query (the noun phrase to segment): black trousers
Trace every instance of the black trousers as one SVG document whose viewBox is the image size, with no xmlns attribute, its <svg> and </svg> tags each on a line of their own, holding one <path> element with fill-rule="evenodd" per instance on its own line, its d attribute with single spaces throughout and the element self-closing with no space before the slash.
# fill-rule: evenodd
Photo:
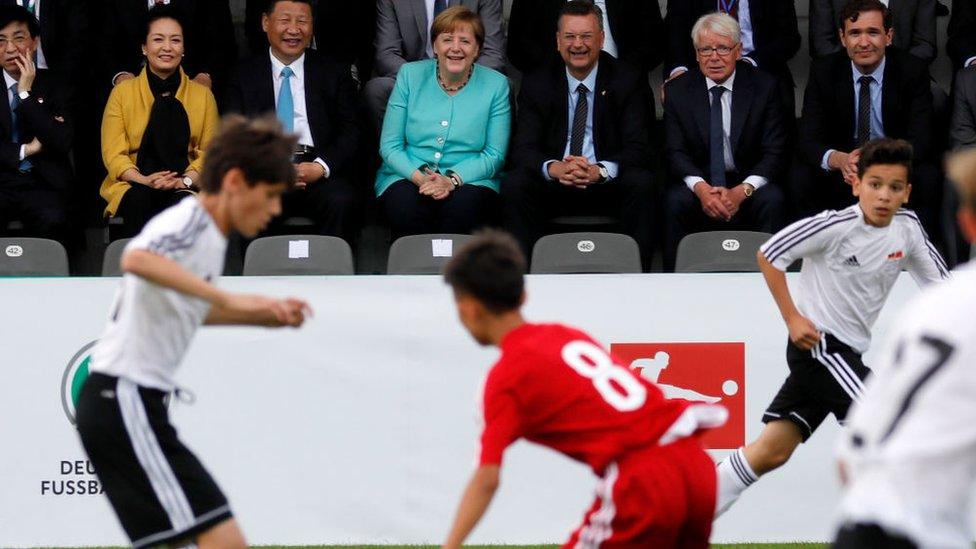
<svg viewBox="0 0 976 549">
<path fill-rule="evenodd" d="M 303 189 L 291 189 L 282 196 L 282 215 L 272 221 L 269 232 L 273 234 L 279 231 L 284 218 L 296 216 L 307 217 L 316 223 L 316 232 L 321 235 L 339 237 L 351 243 L 357 238 L 361 223 L 362 203 L 359 191 L 349 178 L 334 175 L 327 179 L 321 179 Z"/>
<path fill-rule="evenodd" d="M 132 184 L 131 188 L 125 192 L 116 212 L 116 216 L 121 217 L 124 222 L 120 234 L 122 238 L 131 238 L 138 234 L 149 220 L 160 212 L 177 203 L 189 195 L 188 191 L 181 191 L 170 189 L 162 190 L 139 184 Z"/>
<path fill-rule="evenodd" d="M 844 526 L 838 533 L 837 537 L 832 546 L 835 549 L 916 549 L 918 545 L 903 537 L 886 532 L 880 527 L 874 524 L 864 524 L 858 523 Z"/>
<path fill-rule="evenodd" d="M 665 229 L 665 271 L 671 273 L 674 269 L 678 245 L 685 236 L 697 232 L 720 230 L 746 230 L 774 233 L 786 225 L 785 202 L 784 194 L 773 182 L 769 182 L 743 201 L 737 214 L 728 222 L 713 219 L 703 212 L 701 203 L 697 196 L 687 188 L 683 181 L 677 180 L 668 188 L 666 200 Z M 730 188 L 740 183 L 742 178 L 729 174 L 727 181 Z"/>
<path fill-rule="evenodd" d="M 392 238 L 416 234 L 443 233 L 468 234 L 481 227 L 494 223 L 497 217 L 498 195 L 494 190 L 483 186 L 473 185 L 464 185 L 454 190 L 444 200 L 437 200 L 420 194 L 417 186 L 404 179 L 394 183 L 379 196 L 382 209 L 390 225 Z"/>
<path fill-rule="evenodd" d="M 567 186 L 555 181 L 548 181 L 542 176 L 541 166 L 535 171 L 521 169 L 510 172 L 502 183 L 502 194 L 503 226 L 518 239 L 527 258 L 531 257 L 533 247 L 537 239 L 545 235 L 549 228 L 549 218 L 562 215 L 601 215 L 619 218 L 622 231 L 635 239 L 640 247 L 643 264 L 649 267 L 653 246 L 653 213 L 654 203 L 653 174 L 649 169 L 621 167 L 617 178 L 605 183 L 594 184 L 582 189 Z"/>
<path fill-rule="evenodd" d="M 64 242 L 67 228 L 66 201 L 64 193 L 38 183 L 29 171 L 28 173 L 0 174 L 0 231 L 4 231 L 8 222 L 14 219 L 20 220 L 24 225 L 27 236 L 55 239 Z"/>
</svg>

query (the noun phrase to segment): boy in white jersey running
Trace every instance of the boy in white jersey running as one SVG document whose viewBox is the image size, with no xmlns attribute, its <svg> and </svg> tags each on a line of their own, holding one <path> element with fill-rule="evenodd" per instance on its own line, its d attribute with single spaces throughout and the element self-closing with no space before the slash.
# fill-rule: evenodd
<svg viewBox="0 0 976 549">
<path fill-rule="evenodd" d="M 840 507 L 841 528 L 834 546 L 839 549 L 972 548 L 973 533 L 970 528 L 972 487 L 976 478 L 976 324 L 976 263 L 972 262 L 956 271 L 952 280 L 920 293 L 905 309 L 886 343 L 877 368 L 878 375 L 872 377 L 860 402 L 853 408 L 847 430 L 841 438 L 838 452 L 845 488 Z M 976 150 L 955 156 L 949 163 L 949 176 L 957 185 L 960 194 L 959 225 L 968 241 L 976 244 Z"/>
<path fill-rule="evenodd" d="M 105 331 L 93 350 L 89 376 L 82 390 L 77 407 L 77 426 L 85 450 L 124 529 L 135 548 L 193 543 L 202 548 L 234 548 L 247 546 L 222 492 L 195 456 L 182 444 L 168 418 L 164 398 L 177 387 L 173 376 L 199 324 L 236 324 L 275 327 L 301 325 L 309 309 L 304 301 L 227 293 L 212 284 L 222 272 L 228 234 L 234 230 L 246 237 L 256 236 L 281 209 L 280 195 L 296 180 L 291 158 L 296 139 L 284 136 L 274 118 L 251 121 L 235 117 L 226 120 L 207 150 L 200 182 L 201 192 L 158 214 L 127 246 L 120 262 L 124 274 Z"/>
<path fill-rule="evenodd" d="M 808 439 L 829 413 L 843 423 L 851 403 L 859 399 L 869 370 L 860 358 L 869 347 L 871 328 L 901 270 L 906 268 L 920 285 L 948 277 L 943 260 L 927 238 L 915 213 L 900 207 L 909 199 L 912 148 L 905 140 L 878 139 L 862 147 L 853 189 L 859 203 L 840 211 L 830 210 L 794 223 L 773 236 L 757 253 L 759 265 L 789 331 L 786 359 L 791 372 L 761 419 L 766 425 L 758 439 L 733 453 L 718 465 L 717 516 L 723 514 L 758 477 L 785 464 L 799 444 Z M 785 269 L 797 259 L 803 259 L 798 300 L 794 303 L 786 282 Z"/>
</svg>

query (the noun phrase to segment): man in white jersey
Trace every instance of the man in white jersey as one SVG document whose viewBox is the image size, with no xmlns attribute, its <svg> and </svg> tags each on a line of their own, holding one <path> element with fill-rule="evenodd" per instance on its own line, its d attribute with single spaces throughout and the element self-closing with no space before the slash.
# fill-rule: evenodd
<svg viewBox="0 0 976 549">
<path fill-rule="evenodd" d="M 970 528 L 972 491 L 976 473 L 976 267 L 973 261 L 955 272 L 952 280 L 922 292 L 905 309 L 890 336 L 863 397 L 853 409 L 846 432 L 842 435 L 838 452 L 845 488 L 840 507 L 842 524 L 834 548 L 972 548 L 973 533 Z M 956 183 L 960 194 L 959 225 L 969 242 L 976 243 L 976 151 L 969 151 L 950 159 L 949 175 Z"/>
<path fill-rule="evenodd" d="M 843 423 L 851 403 L 859 399 L 869 372 L 860 357 L 869 348 L 870 330 L 900 272 L 906 268 L 920 285 L 949 277 L 943 260 L 927 238 L 915 213 L 900 207 L 909 199 L 912 147 L 903 140 L 879 139 L 865 144 L 852 186 L 859 203 L 839 211 L 830 210 L 792 224 L 769 239 L 757 252 L 758 263 L 790 333 L 786 355 L 790 373 L 761 420 L 766 424 L 758 439 L 733 453 L 718 465 L 717 515 L 721 515 L 760 476 L 785 464 L 799 444 L 808 439 L 829 413 Z M 797 259 L 803 259 L 798 300 L 794 303 L 786 282 L 785 269 Z"/>
<path fill-rule="evenodd" d="M 183 445 L 169 421 L 164 397 L 176 389 L 174 374 L 200 324 L 238 324 L 274 327 L 301 325 L 309 308 L 304 301 L 227 293 L 212 284 L 221 273 L 229 232 L 236 231 L 247 237 L 256 236 L 281 209 L 280 195 L 296 181 L 291 159 L 296 139 L 284 136 L 274 118 L 250 121 L 235 116 L 226 120 L 206 151 L 199 196 L 187 198 L 153 218 L 127 246 L 120 262 L 124 274 L 105 331 L 93 350 L 89 377 L 81 392 L 77 408 L 77 426 L 85 450 L 124 529 L 135 548 L 193 543 L 202 548 L 241 548 L 247 545 L 221 490 L 194 455 Z"/>
</svg>

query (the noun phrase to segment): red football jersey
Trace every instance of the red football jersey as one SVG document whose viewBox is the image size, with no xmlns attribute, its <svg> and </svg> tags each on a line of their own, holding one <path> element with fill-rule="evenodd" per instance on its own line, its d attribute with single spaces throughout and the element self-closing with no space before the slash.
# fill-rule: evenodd
<svg viewBox="0 0 976 549">
<path fill-rule="evenodd" d="M 502 355 L 488 374 L 484 387 L 483 408 L 485 427 L 481 436 L 481 464 L 500 464 L 505 449 L 520 437 L 551 448 L 587 464 L 598 474 L 611 462 L 630 450 L 656 444 L 688 407 L 689 402 L 682 400 L 667 400 L 659 388 L 619 364 L 592 338 L 579 330 L 556 324 L 525 324 L 506 335 L 500 343 Z"/>
</svg>

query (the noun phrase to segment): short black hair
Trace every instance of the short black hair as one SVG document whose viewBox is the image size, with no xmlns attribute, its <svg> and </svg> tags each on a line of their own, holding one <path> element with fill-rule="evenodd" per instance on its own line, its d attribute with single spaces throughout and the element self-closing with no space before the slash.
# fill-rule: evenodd
<svg viewBox="0 0 976 549">
<path fill-rule="evenodd" d="M 166 4 L 161 4 L 155 6 L 148 11 L 145 20 L 143 39 L 144 45 L 148 38 L 152 24 L 163 19 L 172 19 L 178 23 L 185 38 L 186 32 L 186 27 L 183 12 L 172 5 Z"/>
<path fill-rule="evenodd" d="M 911 174 L 913 157 L 913 146 L 903 139 L 880 138 L 867 142 L 860 150 L 860 157 L 858 163 L 858 176 L 862 178 L 869 167 L 875 165 L 900 165 L 905 167 L 909 174 Z"/>
<path fill-rule="evenodd" d="M 845 27 L 845 21 L 856 22 L 859 18 L 861 13 L 873 11 L 882 12 L 884 30 L 887 31 L 892 28 L 892 16 L 889 9 L 879 0 L 850 0 L 842 9 L 838 17 L 838 30 L 843 31 Z"/>
<path fill-rule="evenodd" d="M 603 31 L 603 10 L 591 0 L 570 0 L 561 5 L 557 19 L 557 27 L 563 16 L 587 16 L 591 15 L 596 17 L 599 23 L 599 28 Z"/>
<path fill-rule="evenodd" d="M 25 7 L 15 4 L 0 7 L 0 29 L 4 28 L 10 24 L 17 22 L 26 24 L 31 38 L 36 38 L 40 33 L 40 27 L 37 18 L 28 11 Z"/>
<path fill-rule="evenodd" d="M 289 1 L 309 5 L 312 10 L 313 16 L 314 18 L 315 6 L 315 0 L 269 0 L 267 7 L 264 13 L 269 16 L 274 10 L 277 3 L 284 1 Z M 355 1 L 369 1 L 367 0 L 352 0 Z"/>
<path fill-rule="evenodd" d="M 510 234 L 497 230 L 484 230 L 475 233 L 473 240 L 463 246 L 445 267 L 444 276 L 447 283 L 459 294 L 472 296 L 493 313 L 502 313 L 518 309 L 521 304 L 524 287 L 524 276 L 526 269 L 526 262 L 518 243 Z"/>
<path fill-rule="evenodd" d="M 235 168 L 241 170 L 248 185 L 253 187 L 259 183 L 285 183 L 291 188 L 296 178 L 292 157 L 298 137 L 285 134 L 280 123 L 274 116 L 268 115 L 255 119 L 250 119 L 237 115 L 227 115 L 223 120 L 217 133 L 210 142 L 205 152 L 200 184 L 202 191 L 215 194 L 220 191 L 223 179 L 227 172 Z"/>
</svg>

